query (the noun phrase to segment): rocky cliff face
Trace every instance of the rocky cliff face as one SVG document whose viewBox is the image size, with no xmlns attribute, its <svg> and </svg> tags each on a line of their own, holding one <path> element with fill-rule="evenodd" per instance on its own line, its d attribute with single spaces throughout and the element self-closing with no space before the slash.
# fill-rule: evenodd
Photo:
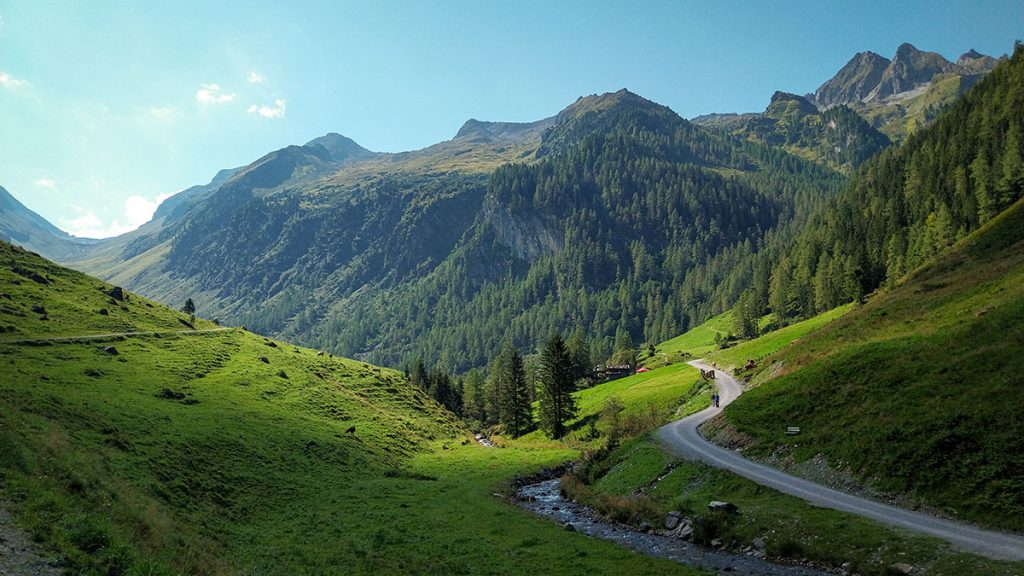
<svg viewBox="0 0 1024 576">
<path fill-rule="evenodd" d="M 839 105 L 860 102 L 868 98 L 878 86 L 886 70 L 890 66 L 891 61 L 873 52 L 868 51 L 856 54 L 847 64 L 843 66 L 835 76 L 821 85 L 810 98 L 820 109 L 826 109 Z"/>
</svg>

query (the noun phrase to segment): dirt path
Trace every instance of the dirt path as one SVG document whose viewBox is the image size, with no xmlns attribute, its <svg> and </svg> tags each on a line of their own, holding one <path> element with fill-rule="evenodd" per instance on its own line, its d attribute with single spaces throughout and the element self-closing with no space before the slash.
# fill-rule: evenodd
<svg viewBox="0 0 1024 576">
<path fill-rule="evenodd" d="M 815 505 L 852 513 L 884 523 L 944 539 L 960 549 L 995 559 L 1024 561 L 1024 537 L 980 528 L 964 523 L 939 518 L 862 498 L 832 489 L 743 458 L 740 454 L 711 443 L 699 433 L 699 426 L 721 412 L 723 408 L 742 394 L 743 388 L 733 377 L 724 371 L 717 370 L 715 380 L 721 396 L 720 408 L 711 407 L 660 428 L 655 435 L 670 451 L 685 458 L 699 460 L 715 467 L 725 469 L 758 483 L 803 499 Z M 700 361 L 689 364 L 702 369 L 712 369 Z"/>
<path fill-rule="evenodd" d="M 120 337 L 143 336 L 186 335 L 190 335 L 235 330 L 231 327 L 220 327 L 216 328 L 193 330 L 158 331 L 138 332 L 127 332 L 70 336 L 64 336 L 10 339 L 0 339 L 0 344 L 26 344 L 46 342 L 70 342 L 100 340 Z"/>
<path fill-rule="evenodd" d="M 0 502 L 0 576 L 61 576 L 64 572 L 58 568 L 58 562 L 45 557 L 26 532 L 16 525 L 2 502 Z"/>
</svg>

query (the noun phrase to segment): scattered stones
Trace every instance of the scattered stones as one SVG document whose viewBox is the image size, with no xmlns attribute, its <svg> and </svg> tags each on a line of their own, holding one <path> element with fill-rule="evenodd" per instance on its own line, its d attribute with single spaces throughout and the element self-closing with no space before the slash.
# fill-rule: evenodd
<svg viewBox="0 0 1024 576">
<path fill-rule="evenodd" d="M 711 511 L 720 511 L 730 513 L 734 513 L 738 512 L 738 508 L 736 505 L 729 502 L 717 501 L 711 501 L 708 505 L 708 509 Z"/>
</svg>

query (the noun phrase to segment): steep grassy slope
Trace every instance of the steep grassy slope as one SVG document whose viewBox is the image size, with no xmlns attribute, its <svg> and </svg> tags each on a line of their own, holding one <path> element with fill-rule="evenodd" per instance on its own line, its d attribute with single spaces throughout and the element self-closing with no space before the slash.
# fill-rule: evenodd
<svg viewBox="0 0 1024 576">
<path fill-rule="evenodd" d="M 749 449 L 759 454 L 790 453 L 798 462 L 823 453 L 829 461 L 881 489 L 909 494 L 948 514 L 999 527 L 1024 531 L 1024 379 L 1024 330 L 1020 321 L 1024 314 L 1024 202 L 1019 202 L 929 265 L 914 272 L 900 285 L 777 355 L 784 364 L 782 376 L 743 395 L 726 413 L 728 423 L 759 440 Z M 805 430 L 798 438 L 784 437 L 784 426 L 796 424 Z"/>
<path fill-rule="evenodd" d="M 0 340 L 62 336 L 78 336 L 136 331 L 172 331 L 217 328 L 212 322 L 197 318 L 194 325 L 187 314 L 175 311 L 96 279 L 45 260 L 32 253 L 0 241 Z"/>
<path fill-rule="evenodd" d="M 848 304 L 820 314 L 809 319 L 773 330 L 753 339 L 741 342 L 728 348 L 710 350 L 706 355 L 707 360 L 727 369 L 732 368 L 741 368 L 751 359 L 758 361 L 765 357 L 778 351 L 840 317 L 852 309 L 853 305 Z"/>
<path fill-rule="evenodd" d="M 102 283 L 55 266 L 21 250 L 0 243 L 4 297 L 0 325 L 14 326 L 17 336 L 38 335 L 37 324 L 51 322 L 47 335 L 58 336 L 57 323 L 76 334 L 159 329 L 161 334 L 84 341 L 0 342 L 0 496 L 23 524 L 75 574 L 446 574 L 601 573 L 688 574 L 688 570 L 571 533 L 519 510 L 492 495 L 511 476 L 574 457 L 565 448 L 488 450 L 470 443 L 452 416 L 407 382 L 400 373 L 299 348 L 236 329 L 198 334 L 167 334 L 162 328 L 181 329 L 180 315 L 130 294 L 121 324 L 93 312 Z M 22 312 L 23 302 L 45 306 L 53 320 L 43 321 Z M 12 271 L 12 266 L 39 275 L 50 283 L 40 284 Z"/>
</svg>

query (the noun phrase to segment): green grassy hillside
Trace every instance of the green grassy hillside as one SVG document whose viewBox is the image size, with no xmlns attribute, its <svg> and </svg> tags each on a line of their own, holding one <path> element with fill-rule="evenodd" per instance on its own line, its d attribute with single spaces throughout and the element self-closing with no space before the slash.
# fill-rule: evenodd
<svg viewBox="0 0 1024 576">
<path fill-rule="evenodd" d="M 734 346 L 723 349 L 714 348 L 705 355 L 707 360 L 718 364 L 725 368 L 741 368 L 751 359 L 758 361 L 764 357 L 778 351 L 847 313 L 854 305 L 848 304 L 820 314 L 811 318 L 766 333 L 756 338 L 738 343 Z"/>
<path fill-rule="evenodd" d="M 198 318 L 193 326 L 188 315 L 168 308 L 136 295 L 120 291 L 128 297 L 119 296 L 112 285 L 45 260 L 32 253 L 0 241 L 0 340 L 116 333 L 134 331 L 172 331 L 217 328 L 214 323 Z"/>
<path fill-rule="evenodd" d="M 472 444 L 454 418 L 394 371 L 323 355 L 236 329 L 203 333 L 166 333 L 181 328 L 181 315 L 129 294 L 125 308 L 99 315 L 94 309 L 107 303 L 102 283 L 56 267 L 28 253 L 1 243 L 3 291 L 0 325 L 15 328 L 0 345 L 0 502 L 11 508 L 17 520 L 74 574 L 515 574 L 553 572 L 569 574 L 690 574 L 688 569 L 566 531 L 494 497 L 510 477 L 575 457 L 565 447 L 488 449 Z M 88 340 L 24 341 L 28 336 L 63 336 L 63 329 L 76 335 L 119 331 L 160 331 L 149 335 Z M 50 320 L 25 311 L 44 305 Z M 48 282 L 31 280 L 35 272 Z"/>
<path fill-rule="evenodd" d="M 904 280 L 901 284 L 777 355 L 784 364 L 780 377 L 743 395 L 725 412 L 729 423 L 758 441 L 747 450 L 761 454 L 791 454 L 798 462 L 823 453 L 830 462 L 880 489 L 908 494 L 945 513 L 997 527 L 1024 530 L 1024 354 L 1024 203 L 1018 202 L 977 232 Z M 804 432 L 800 437 L 784 437 L 785 425 L 800 425 Z"/>
</svg>

